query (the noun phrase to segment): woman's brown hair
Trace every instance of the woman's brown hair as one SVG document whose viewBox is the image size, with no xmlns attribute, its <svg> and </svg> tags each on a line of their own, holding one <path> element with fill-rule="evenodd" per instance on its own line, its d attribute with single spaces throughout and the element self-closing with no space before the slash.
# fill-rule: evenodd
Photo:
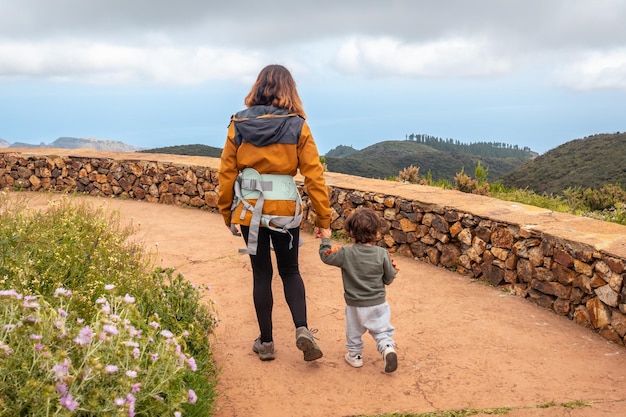
<svg viewBox="0 0 626 417">
<path fill-rule="evenodd" d="M 245 97 L 244 104 L 248 107 L 259 105 L 269 105 L 285 109 L 298 115 L 304 118 L 306 115 L 303 109 L 301 100 L 298 94 L 295 81 L 288 69 L 281 65 L 274 64 L 267 66 L 261 70 L 249 94 Z"/>
</svg>

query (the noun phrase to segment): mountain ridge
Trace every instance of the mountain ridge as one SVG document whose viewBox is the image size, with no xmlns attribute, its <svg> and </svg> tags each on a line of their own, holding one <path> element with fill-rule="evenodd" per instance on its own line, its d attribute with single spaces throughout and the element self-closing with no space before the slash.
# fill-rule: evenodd
<svg viewBox="0 0 626 417">
<path fill-rule="evenodd" d="M 10 143 L 6 140 L 0 139 L 0 147 L 11 148 L 55 148 L 78 149 L 90 149 L 106 151 L 125 152 L 135 152 L 146 148 L 144 148 L 133 146 L 120 141 L 102 139 L 90 138 L 60 137 L 49 144 L 41 143 L 39 145 L 21 142 Z M 5 142 L 7 146 L 4 146 Z"/>
<path fill-rule="evenodd" d="M 397 176 L 400 171 L 412 165 L 420 168 L 420 177 L 431 176 L 434 181 L 443 180 L 453 182 L 455 174 L 462 170 L 471 175 L 474 171 L 478 163 L 489 170 L 489 178 L 494 179 L 498 178 L 522 165 L 528 160 L 535 156 L 530 151 L 525 158 L 517 157 L 502 158 L 436 149 L 428 144 L 412 141 L 401 141 L 383 141 L 351 153 L 347 147 L 340 148 L 343 156 L 337 157 L 327 156 L 335 153 L 331 150 L 326 156 L 326 163 L 329 171 L 354 175 L 370 178 L 388 178 Z"/>
</svg>

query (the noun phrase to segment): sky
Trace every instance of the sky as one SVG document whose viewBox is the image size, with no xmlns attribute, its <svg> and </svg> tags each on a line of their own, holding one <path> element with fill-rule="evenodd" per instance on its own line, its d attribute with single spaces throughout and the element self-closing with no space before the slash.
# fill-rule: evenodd
<svg viewBox="0 0 626 417">
<path fill-rule="evenodd" d="M 465 142 L 502 142 L 544 153 L 568 141 L 595 134 L 626 131 L 626 0 L 319 0 L 311 1 L 117 0 L 0 0 L 0 138 L 8 142 L 49 143 L 62 136 L 115 140 L 143 148 L 196 144 L 223 147 L 230 116 L 244 107 L 243 101 L 260 70 L 268 64 L 284 64 L 294 76 L 320 155 L 342 144 L 360 149 L 385 140 L 405 140 L 412 132 Z"/>
</svg>

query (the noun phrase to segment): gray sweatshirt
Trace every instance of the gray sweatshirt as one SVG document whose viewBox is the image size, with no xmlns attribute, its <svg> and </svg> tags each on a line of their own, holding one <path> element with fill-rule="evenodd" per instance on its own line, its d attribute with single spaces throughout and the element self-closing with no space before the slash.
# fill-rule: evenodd
<svg viewBox="0 0 626 417">
<path fill-rule="evenodd" d="M 385 286 L 391 284 L 397 274 L 388 251 L 382 247 L 359 244 L 333 249 L 329 238 L 323 238 L 319 251 L 321 260 L 327 264 L 341 267 L 345 301 L 349 306 L 364 307 L 378 305 L 385 302 L 386 293 Z"/>
</svg>

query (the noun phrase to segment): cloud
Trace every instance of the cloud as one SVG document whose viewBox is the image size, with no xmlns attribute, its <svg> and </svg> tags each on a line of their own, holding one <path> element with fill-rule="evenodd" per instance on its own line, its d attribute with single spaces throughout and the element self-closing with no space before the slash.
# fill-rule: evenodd
<svg viewBox="0 0 626 417">
<path fill-rule="evenodd" d="M 48 43 L 0 43 L 0 77 L 19 76 L 64 81 L 72 80 L 100 84 L 119 84 L 149 82 L 170 85 L 190 85 L 212 80 L 246 80 L 250 73 L 257 71 L 264 61 L 260 54 L 207 47 L 182 47 L 162 46 L 140 47 L 101 43 L 92 43 L 76 41 Z"/>
<path fill-rule="evenodd" d="M 486 41 L 482 40 L 474 41 L 469 39 L 459 38 L 444 39 L 422 43 L 406 43 L 392 37 L 376 38 L 361 37 L 347 40 L 340 48 L 335 59 L 335 64 L 338 69 L 347 73 L 394 77 L 467 77 L 499 75 L 510 71 L 512 66 L 507 60 L 494 55 Z"/>
<path fill-rule="evenodd" d="M 480 0 L 341 0 L 322 0 L 289 4 L 273 0 L 261 4 L 254 0 L 225 1 L 183 0 L 172 2 L 161 0 L 21 0 L 0 2 L 0 77 L 31 77 L 82 82 L 116 83 L 146 82 L 189 85 L 214 80 L 251 81 L 265 63 L 282 63 L 312 76 L 323 77 L 334 70 L 336 75 L 360 75 L 372 78 L 465 77 L 497 77 L 530 69 L 539 73 L 558 73 L 559 85 L 568 88 L 623 88 L 623 54 L 620 49 L 626 44 L 626 32 L 623 28 L 626 6 L 624 0 L 514 0 L 506 1 Z M 571 68 L 557 69 L 564 63 L 572 63 Z"/>
<path fill-rule="evenodd" d="M 597 51 L 586 54 L 577 61 L 566 67 L 559 70 L 555 71 L 555 78 L 559 84 L 572 89 L 580 91 L 585 91 L 597 89 L 619 89 L 626 92 L 626 48 L 621 48 L 609 51 Z"/>
</svg>

